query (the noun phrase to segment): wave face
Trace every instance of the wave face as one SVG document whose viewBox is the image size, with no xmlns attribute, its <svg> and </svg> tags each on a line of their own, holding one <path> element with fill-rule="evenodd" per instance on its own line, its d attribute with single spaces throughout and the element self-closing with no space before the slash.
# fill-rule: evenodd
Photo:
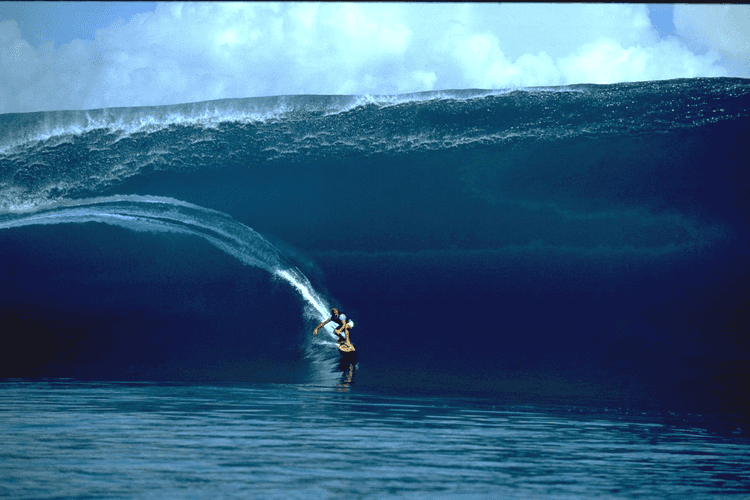
<svg viewBox="0 0 750 500">
<path fill-rule="evenodd" d="M 6 250 L 3 317 L 28 338 L 22 351 L 7 359 L 7 376 L 77 376 L 173 378 L 308 379 L 311 359 L 333 360 L 330 337 L 311 344 L 309 332 L 334 303 L 356 319 L 352 337 L 366 361 L 358 383 L 423 385 L 442 377 L 457 387 L 492 388 L 511 373 L 545 370 L 628 373 L 669 351 L 671 361 L 710 354 L 714 363 L 728 352 L 748 354 L 748 343 L 731 322 L 746 322 L 740 307 L 747 296 L 749 83 L 740 79 L 692 79 L 599 86 L 593 85 L 502 91 L 462 90 L 394 96 L 291 96 L 226 100 L 171 106 L 0 115 L 0 237 Z M 147 303 L 142 290 L 161 290 L 162 296 Z"/>
</svg>

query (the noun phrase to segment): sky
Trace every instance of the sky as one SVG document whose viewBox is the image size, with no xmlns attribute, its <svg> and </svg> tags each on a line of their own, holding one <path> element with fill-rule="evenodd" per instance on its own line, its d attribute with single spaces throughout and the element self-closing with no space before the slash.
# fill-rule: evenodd
<svg viewBox="0 0 750 500">
<path fill-rule="evenodd" d="M 598 84 L 699 77 L 750 77 L 750 5 L 535 3 L 283 3 L 12 2 L 0 2 L 0 113 L 159 105 L 232 98 L 298 94 L 362 94 L 377 95 L 468 88 L 495 89 L 592 83 Z"/>
</svg>

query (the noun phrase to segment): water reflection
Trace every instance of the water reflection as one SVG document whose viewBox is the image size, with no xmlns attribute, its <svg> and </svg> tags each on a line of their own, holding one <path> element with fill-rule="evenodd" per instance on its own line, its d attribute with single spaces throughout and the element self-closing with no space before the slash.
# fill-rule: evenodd
<svg viewBox="0 0 750 500">
<path fill-rule="evenodd" d="M 336 387 L 347 390 L 354 382 L 354 378 L 356 370 L 357 356 L 357 351 L 353 351 L 349 352 L 341 352 L 341 354 L 334 372 L 341 372 L 341 377 Z"/>
</svg>

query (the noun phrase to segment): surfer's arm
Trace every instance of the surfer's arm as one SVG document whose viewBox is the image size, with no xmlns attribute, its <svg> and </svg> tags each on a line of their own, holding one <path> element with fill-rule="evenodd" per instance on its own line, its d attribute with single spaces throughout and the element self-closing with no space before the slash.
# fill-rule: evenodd
<svg viewBox="0 0 750 500">
<path fill-rule="evenodd" d="M 319 329 L 323 327 L 326 324 L 332 320 L 329 318 L 321 323 L 321 324 L 317 326 L 313 332 L 314 335 L 316 335 Z"/>
</svg>

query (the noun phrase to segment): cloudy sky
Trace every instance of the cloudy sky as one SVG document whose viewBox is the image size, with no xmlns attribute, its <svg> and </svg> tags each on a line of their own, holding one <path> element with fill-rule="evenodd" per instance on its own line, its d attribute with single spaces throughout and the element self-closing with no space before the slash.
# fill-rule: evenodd
<svg viewBox="0 0 750 500">
<path fill-rule="evenodd" d="M 226 98 L 295 94 L 387 94 L 459 88 L 507 88 L 588 83 L 608 83 L 706 76 L 750 77 L 750 5 L 727 5 L 411 3 L 214 3 L 0 2 L 0 113 L 168 104 Z"/>
</svg>

